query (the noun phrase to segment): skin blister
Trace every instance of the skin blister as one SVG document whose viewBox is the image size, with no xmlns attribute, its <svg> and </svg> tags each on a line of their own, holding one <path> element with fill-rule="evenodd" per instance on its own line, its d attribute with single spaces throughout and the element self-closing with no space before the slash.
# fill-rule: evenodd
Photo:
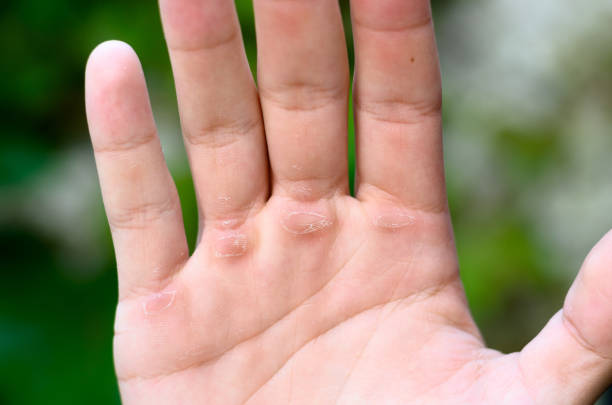
<svg viewBox="0 0 612 405">
<path fill-rule="evenodd" d="M 373 221 L 374 225 L 383 229 L 396 230 L 408 227 L 414 224 L 415 220 L 414 216 L 405 213 L 399 212 L 391 212 L 375 216 Z"/>
<path fill-rule="evenodd" d="M 240 234 L 233 234 L 229 235 L 223 236 L 217 239 L 214 253 L 216 258 L 236 257 L 244 255 L 248 249 L 248 240 L 246 235 Z"/>
<path fill-rule="evenodd" d="M 145 315 L 154 315 L 158 313 L 162 312 L 172 306 L 175 300 L 176 296 L 176 291 L 167 291 L 155 294 L 150 297 L 142 304 Z"/>
<path fill-rule="evenodd" d="M 284 217 L 281 222 L 284 229 L 289 232 L 298 235 L 310 234 L 321 231 L 331 226 L 333 222 L 330 218 L 322 214 L 315 212 L 303 212 L 297 211 L 295 212 L 291 212 Z"/>
</svg>

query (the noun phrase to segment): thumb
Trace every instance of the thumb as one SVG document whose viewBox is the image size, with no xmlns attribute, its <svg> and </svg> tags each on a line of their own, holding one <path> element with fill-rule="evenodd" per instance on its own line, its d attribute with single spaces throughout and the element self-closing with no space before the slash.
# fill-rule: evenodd
<svg viewBox="0 0 612 405">
<path fill-rule="evenodd" d="M 536 338 L 529 343 L 520 353 L 519 362 L 527 385 L 537 403 L 580 404 L 593 403 L 612 382 L 612 230 L 594 247 L 586 259 L 565 300 L 563 309 L 554 316 Z"/>
</svg>

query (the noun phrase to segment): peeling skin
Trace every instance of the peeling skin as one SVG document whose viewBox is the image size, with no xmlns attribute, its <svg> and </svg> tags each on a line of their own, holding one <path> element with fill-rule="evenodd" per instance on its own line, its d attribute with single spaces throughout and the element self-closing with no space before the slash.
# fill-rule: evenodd
<svg viewBox="0 0 612 405">
<path fill-rule="evenodd" d="M 291 233 L 299 235 L 308 234 L 320 231 L 332 225 L 334 223 L 328 217 L 316 212 L 305 212 L 297 211 L 290 213 L 283 218 L 281 222 L 284 229 Z"/>
<path fill-rule="evenodd" d="M 234 234 L 232 235 L 224 236 L 219 238 L 215 246 L 215 257 L 219 258 L 234 257 L 241 256 L 245 254 L 248 248 L 248 240 L 246 235 L 240 234 Z"/>
<path fill-rule="evenodd" d="M 229 229 L 237 227 L 241 222 L 240 220 L 236 219 L 225 219 L 227 220 L 223 220 L 218 223 L 222 229 Z"/>
<path fill-rule="evenodd" d="M 384 228 L 392 230 L 398 229 L 410 226 L 415 222 L 415 218 L 410 215 L 402 213 L 388 213 L 381 215 L 377 216 L 374 220 L 374 224 L 378 227 Z"/>
<path fill-rule="evenodd" d="M 176 291 L 168 291 L 164 292 L 155 294 L 150 297 L 142 304 L 145 315 L 153 315 L 161 312 L 171 307 L 174 302 L 176 295 Z"/>
</svg>

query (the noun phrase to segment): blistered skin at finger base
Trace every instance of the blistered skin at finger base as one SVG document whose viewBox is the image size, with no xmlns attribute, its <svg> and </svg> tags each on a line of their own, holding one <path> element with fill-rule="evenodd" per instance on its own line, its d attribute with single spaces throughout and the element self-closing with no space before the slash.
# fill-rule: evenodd
<svg viewBox="0 0 612 405">
<path fill-rule="evenodd" d="M 374 225 L 381 228 L 389 230 L 396 230 L 407 227 L 415 223 L 415 217 L 407 213 L 396 211 L 392 211 L 383 213 L 377 215 L 373 220 Z"/>
<path fill-rule="evenodd" d="M 217 258 L 224 258 L 239 257 L 244 255 L 248 252 L 249 244 L 248 237 L 244 234 L 236 233 L 226 235 L 218 236 L 214 248 L 214 256 Z"/>
<path fill-rule="evenodd" d="M 293 211 L 295 212 L 290 212 L 283 217 L 282 221 L 282 225 L 285 230 L 296 235 L 303 235 L 321 231 L 333 224 L 332 220 L 327 216 L 321 213 L 312 211 Z"/>
<path fill-rule="evenodd" d="M 149 316 L 154 315 L 163 311 L 171 307 L 175 299 L 176 295 L 176 290 L 171 290 L 169 291 L 165 291 L 160 293 L 156 293 L 147 298 L 142 304 L 144 315 Z"/>
<path fill-rule="evenodd" d="M 330 235 L 330 231 L 339 227 L 334 199 L 323 199 L 315 201 L 298 201 L 289 197 L 279 196 L 275 196 L 270 201 L 267 208 L 273 217 L 272 222 L 276 223 L 276 228 L 283 237 L 289 237 L 289 240 L 313 239 L 318 239 L 325 235 Z"/>
</svg>

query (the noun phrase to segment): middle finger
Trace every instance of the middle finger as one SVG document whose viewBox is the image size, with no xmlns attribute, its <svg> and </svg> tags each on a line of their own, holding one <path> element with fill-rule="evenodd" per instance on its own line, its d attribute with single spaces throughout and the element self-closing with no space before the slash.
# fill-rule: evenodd
<svg viewBox="0 0 612 405">
<path fill-rule="evenodd" d="M 258 81 L 273 179 L 273 193 L 299 200 L 316 200 L 341 192 L 348 193 L 347 134 L 347 112 L 349 80 L 348 60 L 340 8 L 337 0 L 254 0 L 258 46 Z"/>
</svg>

